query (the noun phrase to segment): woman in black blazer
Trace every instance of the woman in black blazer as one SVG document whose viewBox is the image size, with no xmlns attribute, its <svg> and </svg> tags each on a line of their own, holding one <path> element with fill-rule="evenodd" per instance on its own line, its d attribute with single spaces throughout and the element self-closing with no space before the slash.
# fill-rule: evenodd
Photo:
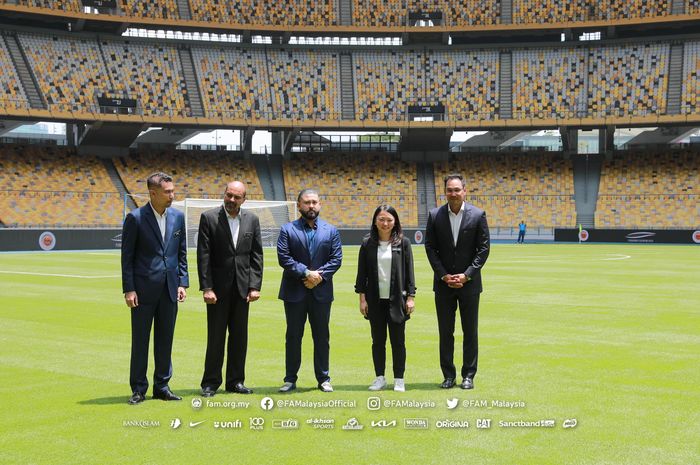
<svg viewBox="0 0 700 465">
<path fill-rule="evenodd" d="M 360 295 L 360 313 L 370 321 L 372 340 L 372 353 L 376 377 L 368 389 L 375 391 L 383 389 L 386 385 L 385 372 L 387 327 L 391 341 L 395 391 L 405 392 L 404 375 L 406 354 L 405 343 L 405 322 L 414 310 L 415 285 L 413 259 L 410 240 L 404 237 L 397 212 L 392 206 L 382 205 L 375 210 L 372 221 L 370 234 L 365 237 L 360 248 L 355 290 Z"/>
</svg>

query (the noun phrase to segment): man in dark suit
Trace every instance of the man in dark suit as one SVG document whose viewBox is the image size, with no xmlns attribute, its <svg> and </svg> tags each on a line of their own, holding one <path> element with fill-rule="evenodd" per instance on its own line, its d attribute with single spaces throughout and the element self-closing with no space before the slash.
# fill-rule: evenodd
<svg viewBox="0 0 700 465">
<path fill-rule="evenodd" d="M 122 282 L 125 301 L 131 312 L 132 342 L 131 349 L 130 380 L 132 395 L 128 403 L 135 404 L 142 402 L 148 389 L 147 368 L 151 326 L 154 326 L 154 357 L 155 363 L 153 393 L 153 398 L 170 401 L 182 399 L 170 391 L 168 383 L 172 375 L 171 354 L 174 330 L 179 302 L 184 301 L 189 284 L 187 267 L 185 223 L 183 213 L 170 207 L 174 197 L 174 187 L 172 179 L 169 175 L 159 172 L 149 176 L 147 180 L 150 202 L 126 215 L 123 226 L 121 250 Z"/>
<path fill-rule="evenodd" d="M 333 392 L 329 374 L 329 327 L 331 304 L 334 298 L 332 277 L 342 264 L 342 251 L 339 233 L 335 227 L 318 218 L 321 206 L 317 190 L 305 189 L 298 194 L 297 205 L 301 218 L 286 224 L 281 229 L 277 245 L 278 260 L 280 265 L 284 269 L 278 298 L 284 301 L 287 326 L 285 352 L 286 374 L 280 392 L 288 392 L 296 388 L 297 374 L 301 364 L 301 344 L 306 320 L 308 315 L 314 343 L 314 369 L 319 389 L 324 392 Z"/>
<path fill-rule="evenodd" d="M 249 304 L 259 299 L 263 272 L 263 253 L 259 218 L 253 213 L 240 209 L 246 198 L 246 189 L 243 183 L 235 181 L 227 184 L 223 200 L 223 206 L 206 211 L 201 214 L 197 244 L 197 257 L 200 288 L 207 306 L 207 345 L 204 374 L 201 383 L 203 397 L 212 397 L 222 383 L 222 369 L 227 328 L 229 332 L 226 371 L 225 391 L 248 394 L 253 392 L 244 385 L 247 347 Z"/>
<path fill-rule="evenodd" d="M 461 323 L 464 337 L 463 344 L 463 363 L 461 371 L 463 389 L 473 389 L 474 384 L 473 380 L 477 370 L 478 348 L 478 316 L 479 298 L 482 291 L 481 270 L 489 256 L 490 244 L 489 231 L 484 211 L 466 202 L 465 180 L 461 175 L 453 174 L 445 177 L 445 190 L 447 204 L 430 211 L 426 228 L 425 245 L 426 254 L 434 272 L 434 290 L 440 342 L 440 363 L 444 379 L 440 387 L 449 388 L 455 386 L 456 370 L 454 363 L 454 334 L 457 306 L 459 305 Z"/>
</svg>

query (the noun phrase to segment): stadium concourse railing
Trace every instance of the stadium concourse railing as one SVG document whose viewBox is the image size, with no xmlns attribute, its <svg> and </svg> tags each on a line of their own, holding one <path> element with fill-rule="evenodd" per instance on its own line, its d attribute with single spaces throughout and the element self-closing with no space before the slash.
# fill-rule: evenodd
<svg viewBox="0 0 700 465">
<path fill-rule="evenodd" d="M 252 30 L 262 33 L 278 33 L 282 31 L 292 31 L 300 33 L 319 34 L 349 33 L 354 34 L 378 33 L 385 34 L 415 33 L 436 32 L 480 32 L 536 29 L 540 30 L 576 27 L 605 27 L 644 24 L 684 22 L 700 18 L 698 13 L 673 14 L 669 11 L 665 13 L 635 16 L 635 11 L 631 8 L 626 10 L 630 17 L 624 18 L 616 17 L 614 12 L 601 10 L 575 20 L 552 22 L 520 22 L 516 21 L 511 24 L 501 24 L 499 18 L 493 18 L 490 23 L 486 20 L 479 24 L 461 24 L 446 11 L 442 11 L 441 25 L 411 25 L 409 17 L 410 11 L 404 7 L 403 25 L 378 26 L 366 24 L 338 25 L 339 18 L 330 18 L 318 25 L 300 24 L 298 19 L 276 18 L 275 23 L 255 22 L 242 23 L 195 20 L 187 20 L 176 18 L 154 18 L 127 14 L 122 10 L 112 8 L 108 9 L 102 8 L 103 12 L 98 14 L 25 5 L 17 5 L 6 2 L 0 2 L 0 11 L 5 10 L 10 12 L 36 14 L 58 18 L 71 18 L 76 20 L 101 21 L 112 23 L 128 23 L 147 27 L 170 28 L 177 27 L 218 31 L 247 31 Z"/>
<path fill-rule="evenodd" d="M 633 116 L 620 109 L 606 109 L 591 115 L 589 111 L 579 110 L 549 112 L 513 111 L 513 118 L 501 118 L 497 112 L 452 113 L 448 111 L 446 115 L 415 115 L 407 111 L 366 113 L 359 119 L 343 120 L 341 113 L 321 110 L 309 112 L 269 111 L 228 111 L 202 117 L 192 117 L 187 110 L 164 110 L 159 115 L 145 115 L 138 112 L 126 114 L 115 112 L 106 112 L 98 105 L 78 105 L 70 103 L 49 103 L 46 109 L 31 109 L 26 99 L 0 98 L 0 117 L 45 121 L 68 122 L 88 122 L 92 121 L 208 127 L 213 128 L 224 127 L 270 129 L 284 129 L 293 128 L 323 130 L 346 129 L 394 130 L 404 128 L 482 129 L 513 128 L 556 128 L 564 126 L 577 127 L 599 127 L 611 125 L 622 127 L 639 127 L 678 124 L 688 125 L 700 123 L 700 108 L 682 105 L 679 115 L 670 115 L 657 111 L 638 110 Z"/>
</svg>

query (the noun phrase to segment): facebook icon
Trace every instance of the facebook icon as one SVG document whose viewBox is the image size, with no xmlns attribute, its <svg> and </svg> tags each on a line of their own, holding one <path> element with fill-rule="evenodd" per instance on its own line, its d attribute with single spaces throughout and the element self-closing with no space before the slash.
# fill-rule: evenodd
<svg viewBox="0 0 700 465">
<path fill-rule="evenodd" d="M 271 410 L 274 406 L 274 402 L 272 398 L 270 397 L 263 397 L 265 398 L 261 399 L 260 405 L 263 410 Z"/>
</svg>

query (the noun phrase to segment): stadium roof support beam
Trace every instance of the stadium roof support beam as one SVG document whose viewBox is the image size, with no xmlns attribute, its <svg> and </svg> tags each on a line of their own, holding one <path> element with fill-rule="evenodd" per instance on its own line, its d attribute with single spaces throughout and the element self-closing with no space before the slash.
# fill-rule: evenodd
<svg viewBox="0 0 700 465">
<path fill-rule="evenodd" d="M 634 146 L 647 145 L 651 144 L 655 145 L 666 144 L 673 144 L 678 143 L 683 139 L 690 136 L 698 130 L 698 126 L 679 126 L 675 127 L 660 127 L 653 130 L 644 131 L 628 141 L 626 145 L 630 147 Z"/>
<path fill-rule="evenodd" d="M 252 154 L 252 140 L 255 133 L 255 128 L 251 127 L 246 127 L 245 129 L 240 131 L 240 146 L 243 153 L 244 157 L 249 158 Z"/>
<path fill-rule="evenodd" d="M 574 127 L 567 126 L 563 126 L 559 128 L 562 144 L 562 149 L 564 153 L 564 156 L 569 156 L 578 154 L 578 128 Z"/>
<path fill-rule="evenodd" d="M 400 133 L 399 150 L 402 160 L 411 161 L 427 161 L 446 160 L 448 157 L 450 140 L 453 132 L 452 129 L 435 128 L 429 129 L 422 129 L 412 128 L 410 129 L 402 129 Z"/>
<path fill-rule="evenodd" d="M 203 132 L 200 128 L 160 128 L 158 129 L 153 129 L 138 136 L 134 142 L 138 145 L 146 144 L 169 145 L 176 146 L 197 135 Z"/>
<path fill-rule="evenodd" d="M 282 152 L 285 156 L 291 153 L 292 148 L 295 141 L 300 132 L 297 128 L 290 131 L 282 132 L 282 136 L 284 139 L 283 149 Z M 314 134 L 316 133 L 311 133 Z"/>
<path fill-rule="evenodd" d="M 80 136 L 78 144 L 79 153 L 83 153 L 92 151 L 99 154 L 110 155 L 121 155 L 127 153 L 129 147 L 148 126 L 143 124 L 129 124 L 121 122 L 114 123 L 106 122 L 97 122 L 86 127 Z"/>
<path fill-rule="evenodd" d="M 28 123 L 25 122 L 9 120 L 0 120 L 0 137 L 10 132 L 20 126 Z"/>
<path fill-rule="evenodd" d="M 507 147 L 528 136 L 534 134 L 539 131 L 532 130 L 534 131 L 491 131 L 471 138 L 463 142 L 460 147 L 464 148 L 477 147 Z"/>
</svg>

